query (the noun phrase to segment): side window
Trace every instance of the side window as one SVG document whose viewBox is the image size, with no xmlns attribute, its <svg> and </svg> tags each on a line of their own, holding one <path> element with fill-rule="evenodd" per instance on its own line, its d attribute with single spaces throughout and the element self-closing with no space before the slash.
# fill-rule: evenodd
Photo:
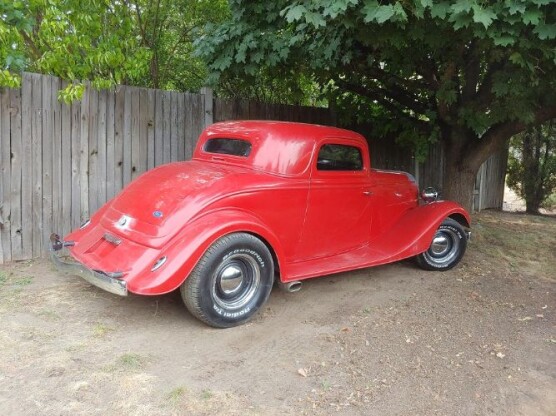
<svg viewBox="0 0 556 416">
<path fill-rule="evenodd" d="M 359 148 L 353 146 L 336 144 L 325 144 L 320 148 L 317 161 L 317 170 L 330 171 L 358 171 L 363 169 L 363 164 L 361 152 Z"/>
</svg>

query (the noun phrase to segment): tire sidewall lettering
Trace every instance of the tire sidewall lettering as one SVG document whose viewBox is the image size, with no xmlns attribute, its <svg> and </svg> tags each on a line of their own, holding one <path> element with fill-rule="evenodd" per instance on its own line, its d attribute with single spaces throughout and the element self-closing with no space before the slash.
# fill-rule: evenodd
<svg viewBox="0 0 556 416">
<path fill-rule="evenodd" d="M 227 253 L 223 256 L 222 261 L 225 261 L 232 256 L 238 254 L 246 254 L 250 256 L 256 260 L 261 268 L 265 268 L 265 262 L 260 254 L 254 250 L 246 248 L 239 248 L 231 251 Z"/>
<path fill-rule="evenodd" d="M 251 306 L 249 306 L 249 305 L 242 309 L 238 311 L 232 312 L 228 312 L 222 308 L 215 304 L 213 304 L 213 310 L 219 315 L 224 318 L 230 318 L 234 319 L 239 318 L 248 314 L 251 310 Z"/>
<path fill-rule="evenodd" d="M 450 225 L 441 225 L 439 228 L 439 230 L 446 229 L 448 229 L 456 233 L 459 239 L 461 240 L 464 238 L 459 229 Z"/>
</svg>

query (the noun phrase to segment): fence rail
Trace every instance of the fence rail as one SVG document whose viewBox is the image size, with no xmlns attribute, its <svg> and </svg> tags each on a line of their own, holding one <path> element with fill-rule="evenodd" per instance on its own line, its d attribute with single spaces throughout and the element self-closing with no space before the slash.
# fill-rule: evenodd
<svg viewBox="0 0 556 416">
<path fill-rule="evenodd" d="M 213 99 L 211 90 L 205 89 L 199 94 L 182 93 L 121 86 L 112 91 L 87 88 L 81 101 L 66 105 L 57 100 L 57 91 L 67 85 L 58 78 L 24 72 L 21 89 L 0 89 L 0 263 L 28 259 L 46 254 L 49 234 L 55 230 L 62 234 L 68 233 L 136 177 L 147 170 L 164 163 L 190 159 L 198 136 L 205 126 L 215 121 L 235 119 L 273 119 L 335 125 L 330 109 L 269 104 L 239 100 Z M 429 160 L 423 164 L 415 164 L 412 155 L 390 143 L 373 141 L 371 151 L 373 167 L 407 170 L 418 175 L 422 184 L 441 185 L 442 157 L 438 148 L 431 149 Z M 486 181 L 480 189 L 480 203 L 502 204 L 493 195 L 503 188 L 502 161 L 490 163 L 482 178 Z"/>
</svg>

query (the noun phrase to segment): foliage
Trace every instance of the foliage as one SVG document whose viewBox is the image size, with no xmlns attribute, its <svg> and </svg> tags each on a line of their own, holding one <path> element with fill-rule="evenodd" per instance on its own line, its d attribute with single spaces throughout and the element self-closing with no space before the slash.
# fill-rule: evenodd
<svg viewBox="0 0 556 416">
<path fill-rule="evenodd" d="M 215 89 L 216 94 L 223 98 L 251 100 L 268 103 L 277 103 L 323 107 L 327 106 L 328 102 L 323 96 L 321 86 L 310 77 L 298 72 L 294 69 L 262 67 L 256 74 L 224 74 L 216 80 L 212 79 L 211 83 Z"/>
<path fill-rule="evenodd" d="M 55 75 L 72 82 L 59 96 L 68 102 L 80 97 L 83 91 L 81 80 L 90 80 L 93 87 L 104 88 L 123 83 L 134 85 L 177 90 L 197 90 L 204 85 L 207 74 L 206 66 L 200 59 L 193 56 L 192 40 L 201 34 L 206 24 L 218 22 L 227 17 L 229 9 L 225 0 L 172 1 L 168 0 L 98 0 L 92 1 L 70 0 L 38 0 L 22 1 L 0 0 L 0 61 L 4 67 L 0 74 L 0 86 L 18 87 L 20 80 L 18 74 L 22 70 Z"/>
<path fill-rule="evenodd" d="M 527 212 L 538 213 L 539 207 L 544 206 L 550 207 L 552 194 L 556 192 L 556 122 L 549 122 L 544 125 L 529 129 L 512 139 L 509 157 L 507 182 L 509 186 L 525 199 Z"/>
<path fill-rule="evenodd" d="M 145 72 L 149 51 L 140 45 L 133 35 L 133 22 L 128 8 L 124 3 L 106 0 L 89 1 L 71 0 L 0 0 L 0 59 L 6 70 L 11 72 L 2 81 L 3 85 L 13 85 L 18 73 L 23 70 L 56 75 L 71 81 L 90 79 L 93 86 L 100 88 L 135 79 Z M 66 100 L 79 95 L 82 89 L 71 84 L 61 96 Z"/>
<path fill-rule="evenodd" d="M 274 2 L 231 0 L 232 18 L 196 42 L 199 53 L 209 64 L 212 78 L 252 75 L 264 68 L 290 68 L 326 86 L 328 95 L 353 118 L 367 118 L 374 122 L 376 135 L 393 135 L 417 144 L 441 139 L 447 154 L 449 177 L 446 186 L 454 186 L 463 181 L 465 205 L 471 198 L 473 176 L 483 161 L 529 123 L 543 121 L 556 116 L 556 8 L 551 0 L 511 0 L 488 2 L 476 0 L 409 0 L 405 1 L 349 0 L 278 0 Z"/>
<path fill-rule="evenodd" d="M 207 68 L 203 61 L 193 54 L 193 42 L 197 37 L 202 36 L 212 29 L 214 24 L 220 23 L 229 17 L 229 8 L 226 0 L 125 0 L 124 2 L 131 11 L 131 16 L 133 23 L 133 36 L 138 39 L 141 46 L 149 50 L 150 54 L 148 64 L 149 70 L 136 82 L 140 85 L 170 90 L 198 90 L 205 85 L 207 74 Z"/>
<path fill-rule="evenodd" d="M 203 60 L 194 54 L 193 40 L 211 33 L 215 26 L 230 17 L 227 0 L 98 0 L 92 1 L 70 0 L 0 0 L 0 86 L 18 87 L 20 82 L 19 72 L 23 70 L 59 76 L 72 82 L 59 95 L 68 102 L 81 97 L 84 87 L 80 80 L 90 80 L 94 87 L 105 88 L 119 83 L 170 90 L 197 91 L 207 83 L 208 70 Z M 312 80 L 292 72 L 260 71 L 248 77 L 229 77 L 214 85 L 218 95 L 225 97 L 255 98 L 263 101 L 314 104 L 320 90 Z"/>
</svg>

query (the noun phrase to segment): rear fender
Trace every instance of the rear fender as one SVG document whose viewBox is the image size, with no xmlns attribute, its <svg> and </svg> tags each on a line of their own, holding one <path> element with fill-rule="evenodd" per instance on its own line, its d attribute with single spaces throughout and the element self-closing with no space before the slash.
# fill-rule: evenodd
<svg viewBox="0 0 556 416">
<path fill-rule="evenodd" d="M 430 245 L 436 231 L 441 224 L 446 218 L 451 217 L 467 228 L 471 223 L 469 215 L 459 204 L 449 201 L 437 201 L 407 211 L 393 227 L 380 239 L 376 241 L 377 245 L 383 250 L 392 254 L 388 261 L 392 262 L 417 255 L 427 250 Z"/>
<path fill-rule="evenodd" d="M 276 262 L 275 269 L 280 268 L 280 259 L 283 259 L 283 251 L 278 239 L 258 218 L 245 211 L 224 209 L 209 212 L 187 224 L 160 252 L 159 257 L 165 256 L 167 260 L 163 266 L 154 272 L 148 271 L 128 281 L 128 290 L 133 293 L 144 295 L 157 295 L 167 293 L 176 289 L 184 282 L 208 248 L 217 240 L 226 235 L 236 232 L 244 232 L 253 234 L 261 238 L 269 245 L 269 250 L 274 251 Z"/>
</svg>

